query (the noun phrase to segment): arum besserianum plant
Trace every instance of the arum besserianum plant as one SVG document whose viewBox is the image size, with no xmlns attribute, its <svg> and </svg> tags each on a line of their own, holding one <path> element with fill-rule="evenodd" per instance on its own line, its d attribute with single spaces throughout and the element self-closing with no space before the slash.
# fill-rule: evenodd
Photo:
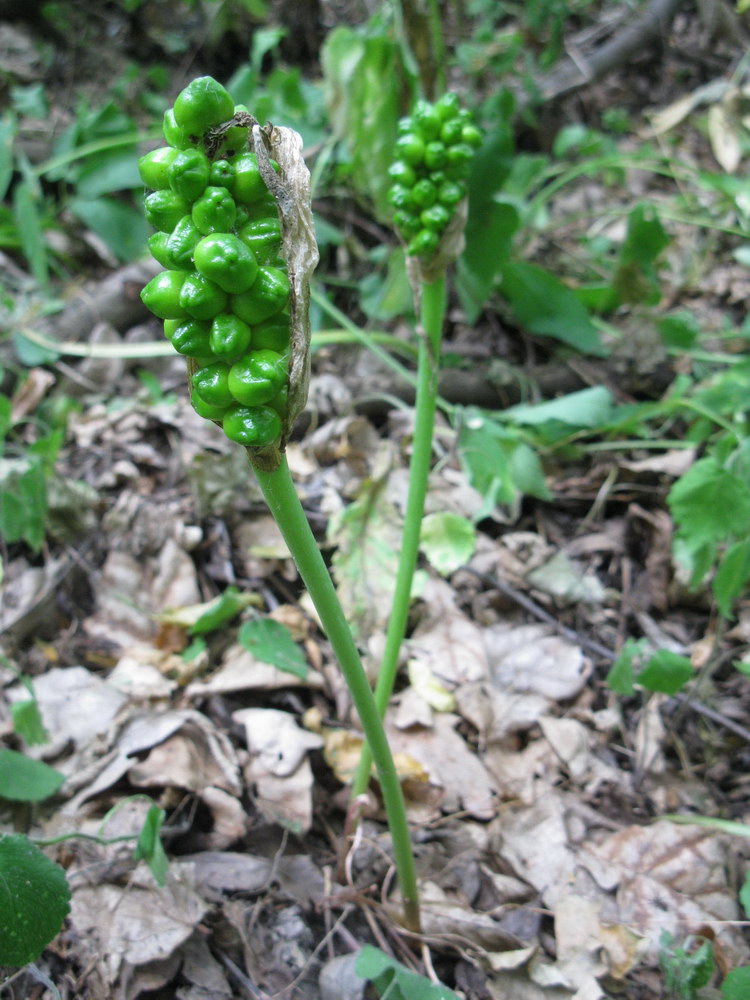
<svg viewBox="0 0 750 1000">
<path fill-rule="evenodd" d="M 419 904 L 412 849 L 402 792 L 379 712 L 336 592 L 295 490 L 286 461 L 285 448 L 295 420 L 306 403 L 309 374 L 309 281 L 318 260 L 310 202 L 310 177 L 302 156 L 302 138 L 291 129 L 260 125 L 244 106 L 236 106 L 227 90 L 211 77 L 196 78 L 180 93 L 164 117 L 165 146 L 148 153 L 138 162 L 142 180 L 151 191 L 145 198 L 146 217 L 156 231 L 148 242 L 153 256 L 165 269 L 143 288 L 142 300 L 164 323 L 164 332 L 177 352 L 186 356 L 192 406 L 200 415 L 219 424 L 230 439 L 244 445 L 270 509 L 279 526 L 317 610 L 348 685 L 378 777 L 389 824 L 402 899 L 404 925 L 419 931 Z"/>
<path fill-rule="evenodd" d="M 419 319 L 419 346 L 415 419 L 404 527 L 391 611 L 375 692 L 376 707 L 383 717 L 392 694 L 407 623 L 431 461 L 441 345 L 446 305 L 446 273 L 462 250 L 467 211 L 466 182 L 476 150 L 483 143 L 482 134 L 455 94 L 448 92 L 433 103 L 422 100 L 416 103 L 412 115 L 401 119 L 394 160 L 388 172 L 393 183 L 389 191 L 394 225 L 405 245 L 406 262 Z M 372 758 L 365 744 L 352 787 L 352 795 L 355 799 L 366 791 L 372 766 Z"/>
</svg>

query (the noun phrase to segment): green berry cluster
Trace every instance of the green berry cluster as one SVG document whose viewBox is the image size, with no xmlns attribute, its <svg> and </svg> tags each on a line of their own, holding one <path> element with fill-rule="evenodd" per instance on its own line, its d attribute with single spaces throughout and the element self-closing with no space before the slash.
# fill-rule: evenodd
<svg viewBox="0 0 750 1000">
<path fill-rule="evenodd" d="M 473 154 L 482 141 L 482 134 L 473 121 L 470 112 L 461 108 L 456 94 L 446 93 L 434 104 L 423 101 L 417 102 L 412 115 L 400 121 L 395 160 L 388 172 L 393 183 L 387 196 L 394 210 L 393 222 L 407 245 L 407 252 L 410 256 L 428 259 L 434 254 L 458 204 L 466 195 L 465 183 Z"/>
<path fill-rule="evenodd" d="M 140 178 L 153 191 L 145 197 L 145 215 L 156 231 L 148 241 L 152 255 L 165 269 L 142 289 L 143 303 L 164 322 L 164 332 L 176 351 L 190 359 L 192 407 L 202 416 L 221 423 L 228 438 L 249 447 L 263 447 L 279 440 L 287 401 L 290 330 L 290 284 L 282 251 L 282 234 L 276 203 L 265 183 L 255 153 L 248 151 L 248 124 L 254 120 L 243 106 L 235 106 L 227 90 L 211 77 L 196 78 L 182 91 L 164 117 L 164 135 L 168 144 L 139 159 Z"/>
</svg>

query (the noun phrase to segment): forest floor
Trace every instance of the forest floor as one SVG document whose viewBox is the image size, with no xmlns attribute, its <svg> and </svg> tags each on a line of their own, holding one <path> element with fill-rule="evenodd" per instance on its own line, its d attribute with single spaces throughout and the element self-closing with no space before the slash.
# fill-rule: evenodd
<svg viewBox="0 0 750 1000">
<path fill-rule="evenodd" d="M 357 833 L 347 829 L 347 787 L 361 742 L 348 691 L 242 453 L 188 405 L 182 358 L 60 358 L 30 367 L 12 406 L 26 420 L 51 393 L 76 401 L 50 483 L 48 538 L 38 555 L 19 542 L 5 548 L 1 616 L 6 657 L 0 671 L 0 740 L 62 771 L 67 779 L 54 800 L 3 815 L 2 826 L 47 839 L 74 832 L 92 835 L 47 849 L 68 873 L 73 903 L 64 928 L 36 964 L 0 989 L 0 996 L 50 999 L 49 977 L 64 998 L 289 998 L 340 1000 L 364 996 L 353 958 L 365 942 L 470 1000 L 652 1000 L 669 995 L 691 1000 L 690 985 L 668 989 L 664 970 L 687 968 L 700 941 L 711 940 L 718 974 L 750 962 L 750 942 L 739 900 L 750 853 L 743 838 L 658 817 L 675 814 L 749 821 L 750 686 L 734 666 L 750 641 L 750 604 L 740 600 L 735 618 L 720 632 L 709 592 L 688 590 L 675 557 L 667 491 L 695 460 L 699 446 L 600 448 L 544 460 L 550 498 L 488 507 L 458 457 L 456 429 L 439 417 L 427 513 L 451 512 L 477 527 L 467 542 L 425 547 L 398 686 L 386 722 L 403 780 L 422 889 L 423 935 L 418 940 L 401 928 L 388 833 L 375 787 Z M 413 410 L 393 399 L 405 388 L 362 346 L 318 349 L 305 428 L 287 454 L 306 511 L 333 569 L 368 666 L 374 670 L 382 647 L 405 499 Z M 559 359 L 550 343 L 510 324 L 496 303 L 469 330 L 452 298 L 445 350 L 464 359 L 468 392 L 518 393 L 490 363 L 496 351 L 523 373 L 525 400 L 541 399 L 540 374 L 567 391 L 605 385 L 620 402 L 657 400 L 681 373 L 682 356 L 666 353 L 648 336 L 654 325 L 637 310 L 617 320 L 634 331 L 630 348 L 599 360 Z M 77 339 L 135 347 L 161 336 L 137 299 L 150 264 L 115 269 L 88 240 L 84 292 L 72 281 L 58 292 L 76 312 Z M 707 330 L 742 322 L 748 271 L 716 247 L 696 247 L 676 223 L 661 307 L 689 304 Z M 729 69 L 735 46 L 691 14 L 675 24 L 681 42 L 714 47 L 715 61 L 686 69 L 673 40 L 647 101 L 663 109 Z M 684 692 L 615 694 L 605 678 L 628 639 L 690 659 L 696 675 Z M 646 90 L 656 71 L 627 65 L 555 108 L 570 121 Z M 134 838 L 154 801 L 167 812 L 162 835 L 170 864 L 163 887 L 133 854 Z M 30 678 L 49 741 L 28 747 L 14 731 L 10 705 L 29 696 L 17 674 Z M 263 620 L 284 626 L 295 645 L 254 651 L 242 630 Z M 566 213 L 612 194 L 585 177 L 550 209 Z M 214 629 L 194 625 L 219 594 L 236 595 L 234 615 Z M 572 250 L 563 228 L 530 248 L 546 264 Z M 686 132 L 692 156 L 712 158 L 709 142 Z M 25 59 L 39 42 L 31 25 L 12 27 L 29 45 Z M 689 280 L 690 264 L 701 254 L 715 263 Z M 639 194 L 646 201 L 664 194 L 652 176 Z M 81 321 L 81 302 L 93 303 L 99 323 Z M 83 90 L 104 82 L 87 66 Z M 443 387 L 460 397 L 462 374 Z"/>
</svg>

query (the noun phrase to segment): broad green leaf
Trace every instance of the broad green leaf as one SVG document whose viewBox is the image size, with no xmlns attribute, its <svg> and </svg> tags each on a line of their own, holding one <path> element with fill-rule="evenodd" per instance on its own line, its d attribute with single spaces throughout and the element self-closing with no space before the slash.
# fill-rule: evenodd
<svg viewBox="0 0 750 1000">
<path fill-rule="evenodd" d="M 384 35 L 366 37 L 362 32 L 340 25 L 327 35 L 321 54 L 330 119 L 337 137 L 345 142 L 349 150 L 352 181 L 358 190 L 372 199 L 380 216 L 385 219 L 391 215 L 386 196 L 390 182 L 387 171 L 392 161 L 399 109 L 399 96 L 405 84 L 397 43 Z"/>
<path fill-rule="evenodd" d="M 113 199 L 104 197 L 91 200 L 77 198 L 70 203 L 69 208 L 74 215 L 104 241 L 115 256 L 120 260 L 125 262 L 135 260 L 144 253 L 148 233 L 148 229 L 142 211 L 133 205 Z"/>
<path fill-rule="evenodd" d="M 15 186 L 13 193 L 13 211 L 23 250 L 35 279 L 41 285 L 46 285 L 49 277 L 47 253 L 39 205 L 39 195 L 37 187 L 25 179 Z"/>
<path fill-rule="evenodd" d="M 189 628 L 190 634 L 194 636 L 207 634 L 220 628 L 232 619 L 252 601 L 252 595 L 242 594 L 235 586 L 230 586 L 219 596 L 205 605 L 204 609 Z"/>
<path fill-rule="evenodd" d="M 721 996 L 722 1000 L 747 1000 L 750 995 L 750 966 L 744 966 L 729 971 L 722 983 L 721 988 Z"/>
<path fill-rule="evenodd" d="M 459 431 L 458 446 L 460 459 L 472 485 L 484 498 L 484 503 L 476 518 L 480 519 L 491 513 L 498 504 L 511 504 L 519 498 L 519 489 L 515 486 L 511 472 L 509 455 L 514 441 L 498 432 L 497 424 L 487 418 L 479 410 L 468 409 Z"/>
<path fill-rule="evenodd" d="M 726 618 L 731 616 L 733 603 L 743 592 L 750 578 L 750 540 L 744 539 L 731 546 L 723 555 L 713 581 L 713 589 L 720 613 Z"/>
<path fill-rule="evenodd" d="M 169 863 L 160 837 L 160 833 L 166 816 L 165 810 L 153 804 L 149 809 L 135 847 L 133 856 L 136 861 L 144 859 L 152 873 L 157 884 L 162 887 L 165 885 Z"/>
<path fill-rule="evenodd" d="M 457 291 L 464 312 L 469 323 L 475 322 L 487 300 L 501 271 L 508 261 L 513 238 L 520 225 L 520 215 L 512 204 L 495 201 L 481 203 L 480 209 L 470 211 L 465 232 L 466 245 L 457 265 Z"/>
<path fill-rule="evenodd" d="M 608 353 L 601 343 L 597 330 L 584 307 L 573 291 L 548 271 L 531 263 L 513 260 L 505 263 L 502 272 L 500 285 L 502 293 L 508 300 L 519 322 L 532 333 L 552 337 L 584 353 L 603 356 Z"/>
<path fill-rule="evenodd" d="M 471 521 L 466 518 L 452 512 L 438 512 L 426 516 L 422 522 L 420 538 L 420 548 L 434 568 L 442 575 L 449 575 L 467 562 L 472 556 L 476 543 L 476 531 Z"/>
<path fill-rule="evenodd" d="M 8 749 L 0 749 L 0 797 L 11 801 L 28 802 L 38 802 L 50 797 L 58 790 L 65 780 L 65 776 L 41 761 L 34 760 L 19 752 Z"/>
<path fill-rule="evenodd" d="M 266 618 L 244 623 L 238 632 L 238 642 L 258 659 L 271 664 L 302 679 L 306 678 L 308 671 L 308 663 L 302 651 L 295 642 L 288 628 L 275 620 Z"/>
<path fill-rule="evenodd" d="M 131 148 L 118 148 L 88 159 L 85 167 L 79 172 L 76 188 L 78 198 L 87 201 L 96 199 L 103 195 L 123 190 L 139 189 L 143 191 L 143 184 L 139 174 L 137 165 L 138 157 L 135 145 Z"/>
<path fill-rule="evenodd" d="M 642 204 L 635 207 L 629 215 L 627 232 L 620 253 L 613 284 L 620 301 L 624 303 L 637 303 L 656 304 L 661 296 L 656 267 L 657 258 L 669 243 L 670 239 L 652 206 Z"/>
<path fill-rule="evenodd" d="M 0 834 L 0 965 L 23 966 L 35 960 L 58 932 L 69 911 L 70 890 L 64 872 L 23 835 Z"/>
<path fill-rule="evenodd" d="M 610 668 L 606 677 L 606 683 L 613 692 L 625 696 L 631 696 L 635 690 L 635 681 L 634 658 L 636 651 L 632 647 L 633 640 L 628 640 L 624 645 L 620 654 Z"/>
<path fill-rule="evenodd" d="M 30 746 L 43 744 L 48 741 L 49 737 L 44 725 L 39 708 L 38 703 L 34 697 L 11 703 L 11 713 L 14 731 Z"/>
<path fill-rule="evenodd" d="M 694 314 L 688 310 L 681 310 L 665 316 L 658 322 L 657 327 L 662 340 L 666 347 L 687 350 L 694 346 L 701 332 L 700 324 Z"/>
<path fill-rule="evenodd" d="M 716 459 L 708 456 L 696 462 L 673 486 L 667 498 L 667 502 L 678 528 L 677 541 L 682 545 L 692 564 L 694 585 L 700 581 L 707 570 L 717 544 L 726 540 L 733 535 L 743 536 L 750 521 L 750 485 L 724 469 Z"/>
<path fill-rule="evenodd" d="M 15 117 L 8 113 L 0 119 L 0 201 L 4 200 L 9 187 L 13 172 L 13 146 L 16 130 L 16 124 Z"/>
<path fill-rule="evenodd" d="M 690 660 L 685 657 L 667 650 L 658 650 L 648 661 L 643 669 L 637 674 L 636 682 L 650 691 L 664 693 L 673 695 L 680 691 L 693 676 L 694 670 Z"/>
<path fill-rule="evenodd" d="M 366 945 L 359 952 L 355 966 L 355 973 L 362 978 L 373 982 L 381 1000 L 458 1000 L 456 993 L 441 984 L 437 984 L 409 970 L 374 946 Z"/>
<path fill-rule="evenodd" d="M 750 871 L 745 875 L 745 879 L 739 893 L 739 899 L 744 911 L 746 918 L 750 919 Z"/>
<path fill-rule="evenodd" d="M 46 474 L 44 463 L 28 455 L 25 459 L 13 460 L 0 460 L 0 536 L 5 542 L 24 541 L 37 552 L 44 541 L 47 504 Z"/>
<path fill-rule="evenodd" d="M 532 496 L 544 500 L 552 500 L 552 494 L 546 482 L 541 462 L 538 453 L 524 442 L 518 441 L 510 453 L 509 469 L 512 480 L 522 494 Z"/>
<path fill-rule="evenodd" d="M 504 417 L 522 424 L 534 426 L 555 422 L 566 424 L 573 428 L 596 428 L 608 423 L 612 416 L 614 403 L 611 393 L 605 386 L 597 386 L 585 389 L 551 400 L 536 404 L 520 404 L 505 410 Z"/>
</svg>

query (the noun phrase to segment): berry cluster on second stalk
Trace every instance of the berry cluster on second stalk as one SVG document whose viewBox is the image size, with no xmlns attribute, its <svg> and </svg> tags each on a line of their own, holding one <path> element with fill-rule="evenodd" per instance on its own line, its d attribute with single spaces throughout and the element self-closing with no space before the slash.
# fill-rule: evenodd
<svg viewBox="0 0 750 1000">
<path fill-rule="evenodd" d="M 152 191 L 145 199 L 146 218 L 157 230 L 148 241 L 152 255 L 166 269 L 148 283 L 141 294 L 145 305 L 164 322 L 164 331 L 174 348 L 192 361 L 191 404 L 201 416 L 221 423 L 228 438 L 247 446 L 264 447 L 280 438 L 287 399 L 290 330 L 289 321 L 290 284 L 283 256 L 281 228 L 276 203 L 265 184 L 255 154 L 248 151 L 248 124 L 231 125 L 232 120 L 251 120 L 246 108 L 235 105 L 227 90 L 211 77 L 196 78 L 182 91 L 164 117 L 164 135 L 168 145 L 152 151 L 138 161 L 142 180 Z"/>
<path fill-rule="evenodd" d="M 428 258 L 434 254 L 458 204 L 466 195 L 465 182 L 475 150 L 482 144 L 482 134 L 474 123 L 470 112 L 462 108 L 455 93 L 446 93 L 434 104 L 418 101 L 411 116 L 401 119 L 396 147 L 396 158 L 388 172 L 393 183 L 387 195 L 394 210 L 393 222 L 406 244 L 408 256 Z"/>
</svg>

